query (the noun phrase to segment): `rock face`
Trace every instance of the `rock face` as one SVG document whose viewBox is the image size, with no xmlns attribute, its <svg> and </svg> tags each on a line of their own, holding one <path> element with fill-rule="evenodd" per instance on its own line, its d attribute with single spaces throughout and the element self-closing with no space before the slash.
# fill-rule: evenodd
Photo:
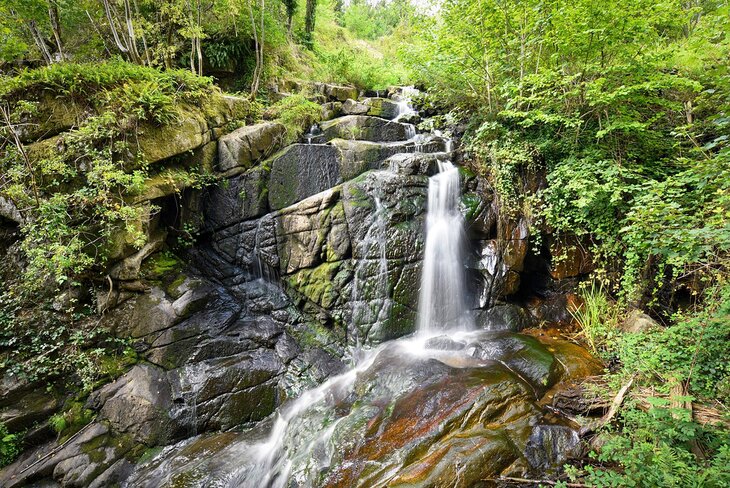
<svg viewBox="0 0 730 488">
<path fill-rule="evenodd" d="M 270 161 L 271 170 L 269 188 L 269 204 L 272 209 L 277 210 L 288 206 L 310 196 L 332 187 L 341 182 L 340 169 L 341 154 L 335 147 L 326 145 L 292 144 Z"/>
</svg>

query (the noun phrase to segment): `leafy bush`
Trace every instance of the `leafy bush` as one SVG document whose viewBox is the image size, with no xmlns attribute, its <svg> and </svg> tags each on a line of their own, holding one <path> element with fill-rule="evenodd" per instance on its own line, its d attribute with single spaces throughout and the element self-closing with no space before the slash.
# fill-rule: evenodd
<svg viewBox="0 0 730 488">
<path fill-rule="evenodd" d="M 636 408 L 624 409 L 622 417 L 623 425 L 619 431 L 604 433 L 607 439 L 599 454 L 593 456 L 596 461 L 614 466 L 618 469 L 606 469 L 590 465 L 582 469 L 568 467 L 567 472 L 572 479 L 596 487 L 695 487 L 718 488 L 730 486 L 730 431 L 700 425 L 691 419 L 689 411 L 681 408 L 671 408 L 666 400 L 652 399 L 653 406 L 646 412 Z"/>
<path fill-rule="evenodd" d="M 10 434 L 7 429 L 6 425 L 4 423 L 0 423 L 0 467 L 6 466 L 13 462 L 21 450 L 19 446 L 20 440 L 20 436 L 16 434 Z"/>
<path fill-rule="evenodd" d="M 163 72 L 115 61 L 91 65 L 66 63 L 24 72 L 14 78 L 3 80 L 0 101 L 5 119 L 0 135 L 4 139 L 0 156 L 0 196 L 15 205 L 22 217 L 19 247 L 23 258 L 22 269 L 3 269 L 7 263 L 0 263 L 0 283 L 4 291 L 0 297 L 0 351 L 3 355 L 0 367 L 35 382 L 61 378 L 83 390 L 90 390 L 101 379 L 114 374 L 109 367 L 127 349 L 126 343 L 115 338 L 89 317 L 95 313 L 90 303 L 90 284 L 100 281 L 113 241 L 123 235 L 125 241 L 139 248 L 146 242 L 144 223 L 148 212 L 156 210 L 133 204 L 133 196 L 140 192 L 151 173 L 135 139 L 137 127 L 169 123 L 176 118 L 181 104 L 202 103 L 217 93 L 210 80 L 185 72 L 171 71 Z M 20 142 L 23 127 L 38 122 L 49 94 L 53 100 L 77 104 L 84 109 L 78 125 L 55 140 L 44 140 L 30 147 Z M 207 179 L 193 168 L 178 175 L 190 185 L 203 184 Z"/>
</svg>

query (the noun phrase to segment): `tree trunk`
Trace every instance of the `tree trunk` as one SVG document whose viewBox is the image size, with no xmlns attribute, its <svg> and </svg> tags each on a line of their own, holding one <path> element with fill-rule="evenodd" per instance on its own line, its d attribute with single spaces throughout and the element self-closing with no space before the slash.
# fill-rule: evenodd
<svg viewBox="0 0 730 488">
<path fill-rule="evenodd" d="M 257 26 L 252 7 L 252 3 L 248 3 L 252 27 L 252 31 L 254 36 L 255 48 L 255 59 L 256 63 L 252 79 L 250 96 L 253 100 L 258 90 L 261 65 L 260 48 L 260 43 Z"/>
<path fill-rule="evenodd" d="M 315 26 L 316 14 L 317 0 L 307 0 L 306 4 L 305 21 L 305 38 L 308 44 L 311 46 L 313 42 L 313 34 Z"/>
<path fill-rule="evenodd" d="M 61 27 L 58 6 L 55 0 L 50 0 L 48 9 L 50 21 L 51 26 L 54 37 L 58 51 L 61 61 L 66 59 L 63 49 L 61 34 Z"/>
<path fill-rule="evenodd" d="M 198 27 L 196 50 L 198 62 L 198 75 L 202 76 L 203 72 L 203 65 L 202 46 L 201 48 L 202 40 L 202 36 L 201 29 L 202 22 L 201 1 L 199 0 L 197 2 L 197 29 Z"/>
<path fill-rule="evenodd" d="M 43 37 L 39 31 L 36 22 L 33 20 L 28 20 L 27 23 L 28 28 L 40 52 L 43 57 L 45 62 L 49 65 L 54 62 Z"/>
<path fill-rule="evenodd" d="M 115 43 L 120 52 L 124 54 L 128 54 L 128 50 L 127 46 L 123 43 L 117 30 L 115 19 L 112 13 L 112 9 L 110 3 L 109 5 L 109 0 L 102 0 L 105 12 L 112 34 Z"/>
</svg>

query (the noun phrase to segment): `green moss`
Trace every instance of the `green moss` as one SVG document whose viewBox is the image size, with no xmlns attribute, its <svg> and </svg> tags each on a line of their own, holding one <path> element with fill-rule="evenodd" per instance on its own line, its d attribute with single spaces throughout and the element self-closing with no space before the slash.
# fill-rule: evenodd
<svg viewBox="0 0 730 488">
<path fill-rule="evenodd" d="M 84 408 L 86 404 L 82 401 L 73 401 L 65 408 L 63 412 L 58 413 L 51 417 L 51 424 L 54 429 L 59 435 L 59 440 L 63 442 L 79 431 L 93 420 L 95 414 L 92 410 Z"/>
<path fill-rule="evenodd" d="M 143 464 L 151 460 L 160 453 L 164 448 L 160 446 L 149 448 L 144 449 L 138 459 L 136 459 L 137 464 Z"/>
<path fill-rule="evenodd" d="M 313 302 L 325 308 L 330 308 L 337 299 L 339 290 L 335 290 L 333 281 L 336 275 L 342 265 L 342 261 L 324 263 L 315 268 L 303 269 L 294 274 L 287 279 L 289 285 L 308 299 Z"/>
<path fill-rule="evenodd" d="M 315 123 L 320 121 L 322 110 L 320 105 L 310 101 L 302 95 L 292 95 L 276 103 L 267 109 L 264 114 L 265 119 L 275 120 L 283 124 L 286 128 L 288 144 L 300 138 L 304 132 Z"/>
<path fill-rule="evenodd" d="M 168 251 L 164 251 L 155 254 L 144 262 L 142 273 L 147 278 L 154 279 L 158 279 L 174 270 L 179 270 L 184 265 L 177 256 Z"/>
</svg>

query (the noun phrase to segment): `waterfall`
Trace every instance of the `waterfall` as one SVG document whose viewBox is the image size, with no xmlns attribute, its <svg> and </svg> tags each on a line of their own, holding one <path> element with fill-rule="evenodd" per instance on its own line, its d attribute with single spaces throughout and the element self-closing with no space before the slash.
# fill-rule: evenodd
<svg viewBox="0 0 730 488">
<path fill-rule="evenodd" d="M 352 357 L 357 357 L 362 344 L 360 340 L 360 326 L 368 323 L 375 327 L 389 317 L 390 305 L 388 293 L 388 264 L 386 254 L 387 232 L 387 222 L 386 209 L 377 193 L 373 198 L 375 206 L 375 211 L 372 215 L 372 220 L 362 240 L 357 244 L 360 257 L 354 271 L 352 291 L 351 295 L 352 309 L 351 327 L 355 338 L 349 345 L 356 347 Z M 368 271 L 372 270 L 377 252 L 377 267 L 375 276 L 368 276 Z"/>
<path fill-rule="evenodd" d="M 463 217 L 459 210 L 460 182 L 458 169 L 450 162 L 439 162 L 439 173 L 431 177 L 429 183 L 426 241 L 418 313 L 418 332 L 426 334 L 441 330 L 470 328 L 470 318 L 465 299 L 464 269 L 462 262 L 463 238 Z"/>
</svg>

